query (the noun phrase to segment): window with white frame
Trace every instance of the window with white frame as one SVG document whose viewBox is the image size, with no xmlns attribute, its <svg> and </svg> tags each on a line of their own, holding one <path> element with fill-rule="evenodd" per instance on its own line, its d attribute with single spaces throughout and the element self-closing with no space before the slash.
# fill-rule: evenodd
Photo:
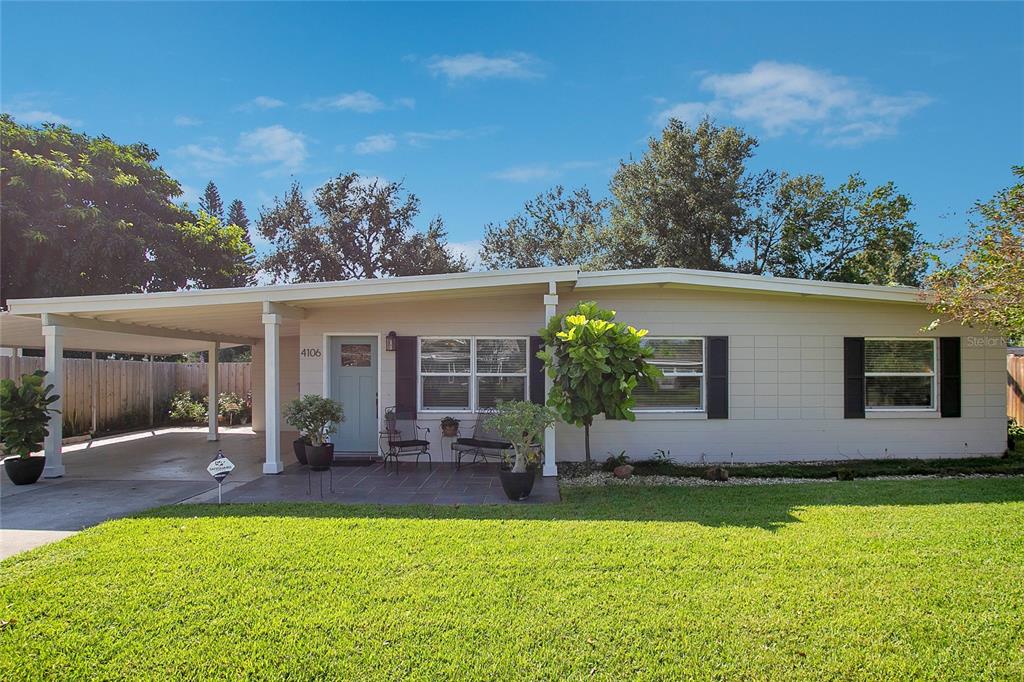
<svg viewBox="0 0 1024 682">
<path fill-rule="evenodd" d="M 701 337 L 645 337 L 641 343 L 655 352 L 649 362 L 659 368 L 664 375 L 657 380 L 657 390 L 641 383 L 634 389 L 635 409 L 647 411 L 700 411 L 704 409 L 704 373 L 705 339 Z"/>
<path fill-rule="evenodd" d="M 477 410 L 493 408 L 500 402 L 514 400 L 525 400 L 527 395 L 528 353 L 528 339 L 524 337 L 465 337 L 443 338 L 421 337 L 419 352 L 420 409 L 426 411 Z"/>
<path fill-rule="evenodd" d="M 936 345 L 934 339 L 868 338 L 865 342 L 865 408 L 874 410 L 901 409 L 932 410 L 935 405 Z"/>
</svg>

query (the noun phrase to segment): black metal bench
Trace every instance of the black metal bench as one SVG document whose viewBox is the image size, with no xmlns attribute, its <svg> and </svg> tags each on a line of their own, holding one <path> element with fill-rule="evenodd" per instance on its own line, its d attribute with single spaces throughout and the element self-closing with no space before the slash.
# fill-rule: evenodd
<svg viewBox="0 0 1024 682">
<path fill-rule="evenodd" d="M 457 469 L 461 467 L 462 458 L 472 454 L 473 458 L 472 463 L 476 463 L 480 460 L 487 461 L 491 459 L 502 460 L 503 452 L 512 449 L 512 443 L 503 440 L 496 434 L 487 430 L 483 424 L 487 416 L 481 416 L 474 425 L 472 437 L 457 437 L 451 447 L 455 457 L 455 464 Z"/>
</svg>

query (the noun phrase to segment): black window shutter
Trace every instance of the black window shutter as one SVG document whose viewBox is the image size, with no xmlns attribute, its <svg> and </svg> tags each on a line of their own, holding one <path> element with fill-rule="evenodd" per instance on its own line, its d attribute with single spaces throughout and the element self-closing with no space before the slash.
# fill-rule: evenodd
<svg viewBox="0 0 1024 682">
<path fill-rule="evenodd" d="M 729 345 L 727 336 L 712 336 L 707 338 L 707 415 L 709 419 L 728 419 L 728 365 Z"/>
<path fill-rule="evenodd" d="M 545 373 L 543 361 L 536 357 L 537 352 L 544 350 L 544 345 L 540 336 L 531 336 L 529 340 L 529 398 L 530 402 L 541 405 L 545 404 Z"/>
<path fill-rule="evenodd" d="M 417 415 L 417 364 L 418 338 L 413 336 L 397 336 L 396 343 L 395 408 L 397 419 L 415 419 Z"/>
<path fill-rule="evenodd" d="M 863 337 L 844 337 L 844 419 L 865 418 L 865 342 Z"/>
<path fill-rule="evenodd" d="M 941 417 L 961 417 L 961 337 L 940 337 L 939 342 L 939 366 L 940 410 Z"/>
</svg>

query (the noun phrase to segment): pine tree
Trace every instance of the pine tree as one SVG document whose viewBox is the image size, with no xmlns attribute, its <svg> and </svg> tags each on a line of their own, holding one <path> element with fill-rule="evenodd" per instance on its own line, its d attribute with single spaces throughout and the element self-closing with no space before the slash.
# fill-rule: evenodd
<svg viewBox="0 0 1024 682">
<path fill-rule="evenodd" d="M 224 216 L 223 211 L 223 203 L 218 189 L 212 180 L 206 187 L 203 195 L 199 201 L 199 208 L 208 214 L 223 220 Z"/>
<path fill-rule="evenodd" d="M 226 223 L 233 224 L 248 229 L 250 222 L 246 213 L 244 205 L 240 199 L 234 199 L 229 206 Z"/>
</svg>

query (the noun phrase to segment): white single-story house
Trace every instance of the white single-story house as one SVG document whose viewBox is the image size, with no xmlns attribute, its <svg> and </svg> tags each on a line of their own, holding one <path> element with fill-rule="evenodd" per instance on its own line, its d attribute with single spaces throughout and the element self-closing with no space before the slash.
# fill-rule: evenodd
<svg viewBox="0 0 1024 682">
<path fill-rule="evenodd" d="M 889 457 L 942 457 L 1001 454 L 1006 443 L 1006 346 L 1002 338 L 950 324 L 925 332 L 932 319 L 918 289 L 808 281 L 667 268 L 589 273 L 573 266 L 229 289 L 11 300 L 0 337 L 4 346 L 31 346 L 43 333 L 48 369 L 59 377 L 64 347 L 160 353 L 172 348 L 253 345 L 253 427 L 265 433 L 265 474 L 279 473 L 290 427 L 280 418 L 284 403 L 302 394 L 322 394 L 342 401 L 347 418 L 333 438 L 337 451 L 374 453 L 386 408 L 429 426 L 434 459 L 448 459 L 437 423 L 447 415 L 462 420 L 466 431 L 482 411 L 505 399 L 544 400 L 547 380 L 534 353 L 540 348 L 538 330 L 553 316 L 586 299 L 617 311 L 617 320 L 648 329 L 655 362 L 665 371 L 658 390 L 639 393 L 636 422 L 597 420 L 591 432 L 595 458 L 625 450 L 634 460 L 662 450 L 678 461 L 770 461 Z M 546 433 L 543 474 L 556 474 L 555 460 L 582 460 L 583 432 L 561 423 Z M 60 429 L 56 419 L 46 446 L 48 476 L 61 476 Z M 218 437 L 213 419 L 209 438 Z"/>
</svg>

